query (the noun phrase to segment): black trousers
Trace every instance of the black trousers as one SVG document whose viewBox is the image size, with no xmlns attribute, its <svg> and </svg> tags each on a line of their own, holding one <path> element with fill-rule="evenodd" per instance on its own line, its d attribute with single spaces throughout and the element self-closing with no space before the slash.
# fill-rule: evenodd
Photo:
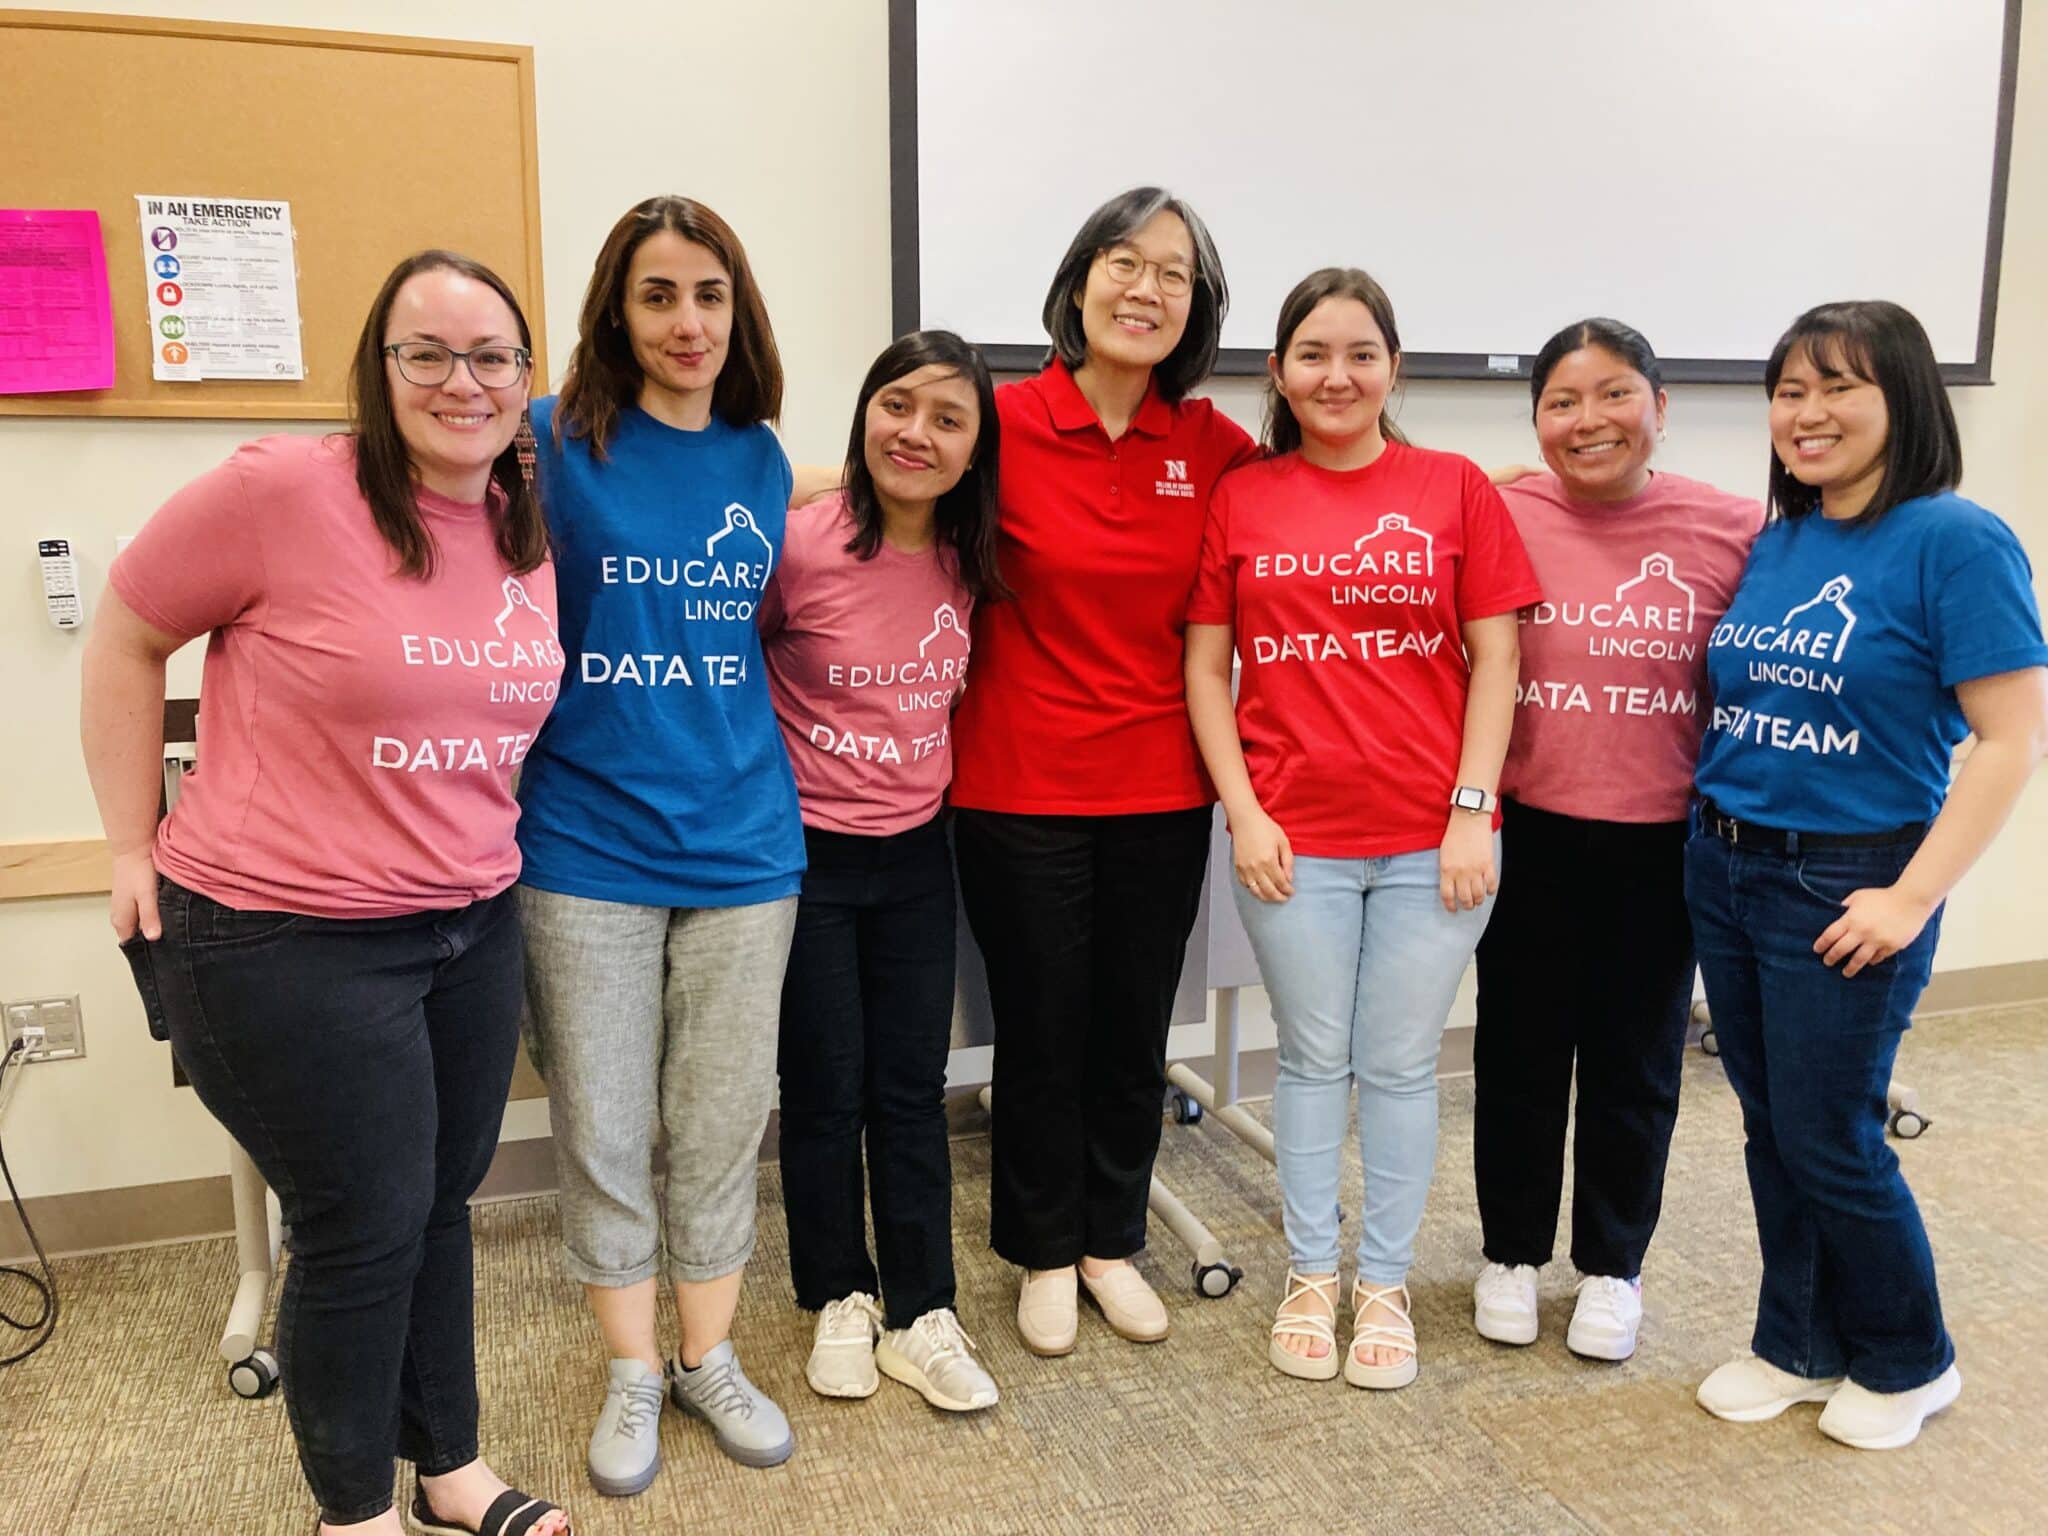
<svg viewBox="0 0 2048 1536">
<path fill-rule="evenodd" d="M 245 1150 L 279 1198 L 292 1243 L 279 1305 L 277 1336 L 285 1399 L 303 1471 L 328 1522 L 364 1522 L 391 1506 L 394 1454 L 437 1476 L 476 1459 L 479 1410 L 474 1351 L 472 1248 L 468 1205 L 494 1154 L 511 1080 L 522 999 L 524 943 L 510 893 L 455 910 L 346 921 L 230 908 L 160 879 L 161 940 L 128 948 L 147 1002 L 153 990 L 174 1050 L 200 1100 Z"/>
<path fill-rule="evenodd" d="M 954 1305 L 949 1152 L 943 1100 L 956 967 L 956 911 L 952 863 L 942 820 L 891 836 L 857 836 L 805 828 L 808 861 L 783 990 L 779 1048 L 781 1167 L 793 1282 L 799 1305 L 814 1310 L 855 1291 L 881 1294 L 891 1328 L 905 1327 L 925 1312 Z M 871 1198 L 879 1269 L 869 1255 L 865 1217 Z M 863 1197 L 863 1137 L 868 1198 Z"/>
<path fill-rule="evenodd" d="M 1504 809 L 1502 882 L 1492 919 L 1478 948 L 1475 1158 L 1485 1257 L 1497 1263 L 1543 1265 L 1551 1257 L 1560 1207 L 1566 1130 L 1575 1068 L 1577 1088 L 1571 1258 L 1583 1274 L 1636 1277 L 1659 1216 L 1665 1169 L 1675 1119 L 1694 968 L 1693 946 L 1683 887 L 1687 823 L 1627 824 L 1570 818 L 1508 801 Z"/>
<path fill-rule="evenodd" d="M 1039 1270 L 1073 1264 L 1084 1256 L 1121 1259 L 1143 1248 L 1151 1172 L 1161 1132 L 1167 1030 L 1206 867 L 1211 811 L 1202 809 L 1104 817 L 1023 815 L 967 810 L 957 812 L 956 838 L 963 903 L 986 964 L 996 1032 L 992 1164 L 992 1245 L 1003 1258 Z"/>
</svg>

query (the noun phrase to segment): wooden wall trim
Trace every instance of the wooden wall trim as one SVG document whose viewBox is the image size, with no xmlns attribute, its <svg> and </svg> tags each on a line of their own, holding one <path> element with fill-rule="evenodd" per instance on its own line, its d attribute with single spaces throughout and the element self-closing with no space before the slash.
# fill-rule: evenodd
<svg viewBox="0 0 2048 1536">
<path fill-rule="evenodd" d="M 0 843 L 0 901 L 105 893 L 111 890 L 111 858 L 104 838 L 62 841 Z"/>
</svg>

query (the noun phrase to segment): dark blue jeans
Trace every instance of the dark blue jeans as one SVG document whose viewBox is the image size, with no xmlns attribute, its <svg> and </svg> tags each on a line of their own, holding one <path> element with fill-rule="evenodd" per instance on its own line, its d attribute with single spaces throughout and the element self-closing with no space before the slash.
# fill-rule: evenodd
<svg viewBox="0 0 2048 1536">
<path fill-rule="evenodd" d="M 1870 1391 L 1899 1393 L 1940 1376 L 1955 1357 L 1939 1304 L 1932 1252 L 1920 1214 L 1885 1138 L 1886 1092 L 1898 1045 L 1931 972 L 1941 914 L 1938 909 L 1913 944 L 1852 978 L 1824 965 L 1812 947 L 1852 890 L 1894 884 L 1915 850 L 1915 844 L 1781 853 L 1744 848 L 1697 830 L 1686 847 L 1686 893 L 1722 1063 L 1744 1113 L 1747 1165 L 1764 1268 L 1752 1349 L 1778 1368 L 1809 1378 L 1845 1375 Z"/>
<path fill-rule="evenodd" d="M 815 1310 L 855 1290 L 882 1295 L 890 1328 L 907 1327 L 926 1311 L 955 1305 L 955 1276 L 951 1238 L 950 1163 L 944 1096 L 956 966 L 956 906 L 952 860 L 942 820 L 891 836 L 859 836 L 805 828 L 806 867 L 783 989 L 779 1047 L 781 1169 L 793 1281 L 799 1306 Z M 868 1254 L 863 1193 L 863 1140 L 879 1270 Z"/>
<path fill-rule="evenodd" d="M 454 910 L 358 921 L 230 909 L 164 879 L 158 882 L 164 936 L 131 959 L 146 990 L 153 984 L 174 1051 L 202 1102 L 242 1146 L 278 1196 L 292 1245 L 279 1305 L 278 1344 L 286 1402 L 305 1477 L 330 1523 L 366 1521 L 391 1506 L 394 1454 L 437 1476 L 478 1456 L 471 1233 L 467 1203 L 490 1165 L 507 1099 L 522 1003 L 523 943 L 510 893 Z"/>
</svg>

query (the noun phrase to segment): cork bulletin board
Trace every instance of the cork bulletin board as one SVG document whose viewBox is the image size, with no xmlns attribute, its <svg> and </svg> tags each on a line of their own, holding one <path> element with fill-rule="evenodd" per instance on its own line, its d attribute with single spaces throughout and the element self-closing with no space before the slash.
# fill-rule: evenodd
<svg viewBox="0 0 2048 1536">
<path fill-rule="evenodd" d="M 0 143 L 9 147 L 4 201 L 11 206 L 99 211 L 117 345 L 111 390 L 0 397 L 0 414 L 315 420 L 344 417 L 347 368 L 362 320 L 386 272 L 404 255 L 427 246 L 454 249 L 494 268 L 517 292 L 534 332 L 535 377 L 546 379 L 533 57 L 525 46 L 77 13 L 0 10 Z M 306 377 L 300 380 L 157 381 L 152 376 L 149 288 L 136 197 L 166 193 L 206 198 L 288 200 L 296 237 L 298 300 Z"/>
</svg>

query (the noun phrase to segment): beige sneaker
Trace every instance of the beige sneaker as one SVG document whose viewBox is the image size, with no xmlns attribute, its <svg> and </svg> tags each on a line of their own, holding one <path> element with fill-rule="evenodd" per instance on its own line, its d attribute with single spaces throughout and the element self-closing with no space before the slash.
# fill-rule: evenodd
<svg viewBox="0 0 2048 1536">
<path fill-rule="evenodd" d="M 1147 1343 L 1163 1340 L 1169 1332 L 1170 1320 L 1164 1305 L 1133 1264 L 1119 1261 L 1100 1275 L 1091 1277 L 1084 1270 L 1079 1272 L 1079 1280 L 1114 1332 L 1129 1341 Z"/>
<path fill-rule="evenodd" d="M 972 1358 L 973 1343 L 950 1308 L 939 1308 L 919 1316 L 909 1328 L 884 1332 L 875 1352 L 875 1362 L 883 1373 L 917 1390 L 934 1407 L 951 1412 L 967 1412 L 992 1407 L 998 1400 L 998 1389 L 986 1370 Z"/>
<path fill-rule="evenodd" d="M 874 1297 L 863 1292 L 856 1292 L 829 1302 L 820 1312 L 814 1330 L 814 1340 L 804 1373 L 811 1388 L 821 1396 L 859 1399 L 873 1395 L 879 1385 L 875 1356 L 876 1339 L 881 1329 L 882 1315 Z"/>
<path fill-rule="evenodd" d="M 1073 1265 L 1053 1270 L 1024 1270 L 1017 1308 L 1017 1327 L 1028 1350 L 1044 1357 L 1064 1356 L 1074 1349 L 1078 1327 L 1077 1312 L 1076 1271 Z"/>
</svg>

